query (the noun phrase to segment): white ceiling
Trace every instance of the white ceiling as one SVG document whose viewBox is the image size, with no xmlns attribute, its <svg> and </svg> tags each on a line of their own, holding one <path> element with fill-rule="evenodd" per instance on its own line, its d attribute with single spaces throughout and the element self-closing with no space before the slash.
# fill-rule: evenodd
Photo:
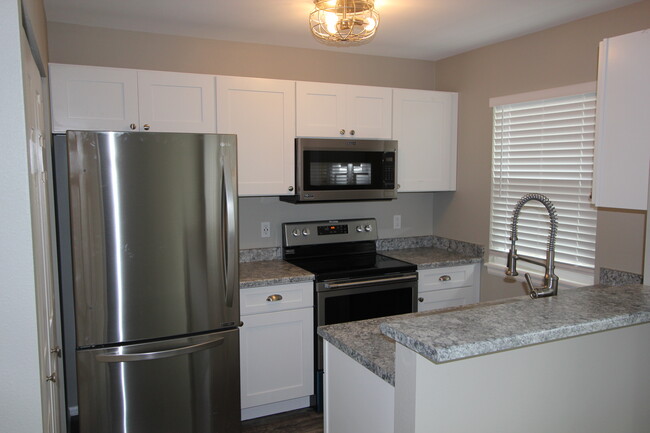
<svg viewBox="0 0 650 433">
<path fill-rule="evenodd" d="M 48 21 L 158 33 L 192 36 L 204 38 L 348 52 L 382 56 L 430 60 L 436 60 L 497 42 L 534 32 L 633 3 L 640 0 L 375 0 L 376 7 L 382 19 L 375 40 L 366 45 L 350 48 L 328 47 L 315 41 L 309 31 L 308 16 L 313 7 L 313 0 L 44 0 Z"/>
</svg>

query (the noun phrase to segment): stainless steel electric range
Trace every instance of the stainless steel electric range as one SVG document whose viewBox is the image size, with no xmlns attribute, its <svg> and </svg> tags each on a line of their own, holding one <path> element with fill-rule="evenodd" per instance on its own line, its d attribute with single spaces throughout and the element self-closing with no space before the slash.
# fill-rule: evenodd
<svg viewBox="0 0 650 433">
<path fill-rule="evenodd" d="M 283 223 L 283 256 L 285 260 L 310 272 L 315 275 L 314 292 L 314 331 L 319 326 L 407 313 L 416 311 L 418 277 L 415 265 L 376 253 L 377 225 L 375 218 Z M 321 338 L 315 335 L 315 384 L 317 409 L 322 410 L 323 343 Z"/>
</svg>

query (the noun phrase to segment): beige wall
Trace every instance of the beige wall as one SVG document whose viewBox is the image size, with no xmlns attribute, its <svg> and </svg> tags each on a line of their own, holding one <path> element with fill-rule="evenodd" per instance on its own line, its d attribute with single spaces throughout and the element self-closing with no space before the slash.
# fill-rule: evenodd
<svg viewBox="0 0 650 433">
<path fill-rule="evenodd" d="M 434 89 L 434 62 L 373 56 L 348 54 L 326 51 L 223 41 L 90 27 L 50 22 L 48 28 L 50 51 L 50 62 L 172 71 L 269 78 L 425 89 Z"/>
<path fill-rule="evenodd" d="M 489 235 L 491 140 L 491 111 L 488 105 L 489 98 L 597 80 L 598 42 L 604 38 L 650 28 L 650 0 L 639 3 L 540 32 L 479 49 L 436 62 L 436 90 L 459 91 L 458 192 L 436 195 L 434 201 L 434 234 L 488 245 Z M 645 213 L 624 212 L 612 210 L 600 210 L 598 214 L 596 265 L 642 274 L 642 268 Z M 517 283 L 506 284 L 501 277 L 489 276 L 484 272 L 482 282 L 482 300 L 523 294 L 522 285 Z"/>
</svg>

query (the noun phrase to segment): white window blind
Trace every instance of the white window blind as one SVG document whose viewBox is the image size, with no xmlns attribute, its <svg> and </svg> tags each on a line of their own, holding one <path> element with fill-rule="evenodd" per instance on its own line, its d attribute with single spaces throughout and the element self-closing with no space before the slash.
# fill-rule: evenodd
<svg viewBox="0 0 650 433">
<path fill-rule="evenodd" d="M 490 243 L 491 256 L 500 256 L 509 250 L 513 208 L 518 200 L 527 193 L 540 193 L 546 195 L 555 205 L 558 215 L 558 231 L 556 243 L 556 261 L 558 275 L 562 278 L 561 268 L 593 274 L 595 255 L 596 221 L 596 211 L 590 200 L 592 184 L 596 97 L 594 91 L 590 93 L 495 106 L 493 110 L 493 150 Z M 517 249 L 519 254 L 545 259 L 549 229 L 548 214 L 544 206 L 534 200 L 524 206 L 519 216 Z"/>
</svg>

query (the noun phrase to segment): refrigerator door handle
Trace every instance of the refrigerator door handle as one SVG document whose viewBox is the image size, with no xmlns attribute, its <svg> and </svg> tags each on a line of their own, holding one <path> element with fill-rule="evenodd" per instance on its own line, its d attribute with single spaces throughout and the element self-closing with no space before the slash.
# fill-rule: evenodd
<svg viewBox="0 0 650 433">
<path fill-rule="evenodd" d="M 232 308 L 235 289 L 236 291 L 237 264 L 234 260 L 239 260 L 238 255 L 238 251 L 230 251 L 236 244 L 236 222 L 235 197 L 234 193 L 235 189 L 234 181 L 230 164 L 231 159 L 222 158 L 223 169 L 222 196 L 225 203 L 223 207 L 224 217 L 225 222 L 224 227 L 224 237 L 226 241 L 223 244 L 223 251 L 225 274 L 226 305 Z"/>
<path fill-rule="evenodd" d="M 119 362 L 124 362 L 143 361 L 160 359 L 184 355 L 208 349 L 222 344 L 224 341 L 224 337 L 218 337 L 209 341 L 187 346 L 183 346 L 175 348 L 159 351 L 125 354 L 117 353 L 121 348 L 116 348 L 110 353 L 97 354 L 95 357 L 98 362 L 112 363 Z"/>
</svg>

